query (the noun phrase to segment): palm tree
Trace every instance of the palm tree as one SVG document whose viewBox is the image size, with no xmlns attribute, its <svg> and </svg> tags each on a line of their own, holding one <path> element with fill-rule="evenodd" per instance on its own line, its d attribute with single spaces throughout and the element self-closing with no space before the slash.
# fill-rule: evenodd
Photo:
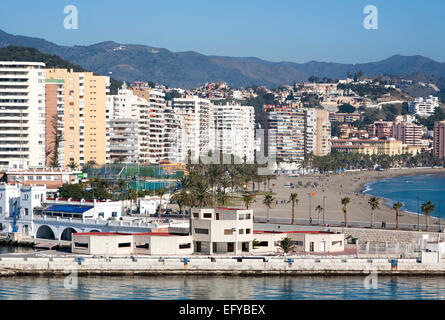
<svg viewBox="0 0 445 320">
<path fill-rule="evenodd" d="M 78 165 L 73 161 L 72 161 L 67 165 L 68 167 L 69 168 L 73 170 L 77 169 Z"/>
<path fill-rule="evenodd" d="M 170 198 L 170 203 L 176 203 L 178 206 L 181 213 L 183 212 L 182 209 L 185 206 L 190 203 L 189 199 L 189 195 L 185 189 L 179 189 L 172 193 L 172 194 Z"/>
<path fill-rule="evenodd" d="M 203 207 L 207 206 L 210 202 L 210 198 L 209 187 L 206 181 L 205 181 L 201 179 L 196 183 L 195 191 L 196 195 L 195 195 L 197 203 L 196 203 L 198 207 Z"/>
<path fill-rule="evenodd" d="M 295 204 L 298 204 L 299 200 L 298 199 L 298 194 L 296 193 L 291 193 L 288 202 L 292 202 L 292 217 L 291 224 L 294 224 L 295 210 Z"/>
<path fill-rule="evenodd" d="M 347 206 L 350 202 L 350 198 L 348 197 L 346 197 L 341 199 L 341 203 L 343 206 L 342 211 L 343 209 L 344 217 L 344 226 L 347 227 Z"/>
<path fill-rule="evenodd" d="M 399 222 L 400 208 L 404 205 L 400 202 L 397 202 L 393 204 L 393 208 L 396 212 L 396 230 L 400 229 L 399 228 Z"/>
<path fill-rule="evenodd" d="M 245 194 L 244 196 L 243 194 L 243 199 L 246 209 L 249 209 L 250 206 L 253 201 L 254 195 L 249 194 Z"/>
<path fill-rule="evenodd" d="M 267 212 L 267 218 L 266 222 L 269 223 L 270 221 L 269 219 L 271 206 L 273 202 L 275 199 L 272 194 L 272 192 L 267 192 L 264 197 L 263 204 L 268 207 Z"/>
<path fill-rule="evenodd" d="M 371 229 L 373 228 L 373 224 L 374 210 L 379 209 L 379 199 L 376 197 L 371 197 L 368 202 L 369 206 L 370 205 L 372 213 L 371 214 Z"/>
<path fill-rule="evenodd" d="M 166 192 L 165 188 L 161 188 L 156 191 L 156 195 L 159 196 L 160 200 L 159 208 L 158 213 L 158 219 L 162 218 L 161 217 L 162 205 L 162 199 Z"/>
<path fill-rule="evenodd" d="M 220 190 L 222 191 L 218 192 L 217 199 L 218 197 L 218 204 L 222 206 L 228 205 L 227 204 L 229 200 L 230 196 L 227 192 L 223 191 L 225 190 Z"/>
<path fill-rule="evenodd" d="M 435 208 L 435 205 L 430 201 L 426 201 L 422 204 L 421 209 L 424 214 L 425 214 L 426 220 L 426 231 L 428 231 L 428 227 L 429 217 L 432 212 L 434 212 Z"/>
<path fill-rule="evenodd" d="M 289 237 L 285 237 L 279 242 L 279 246 L 283 251 L 284 253 L 288 253 L 290 251 L 295 247 L 292 241 Z"/>
<path fill-rule="evenodd" d="M 316 205 L 318 206 L 314 209 L 318 212 L 317 220 L 317 224 L 319 224 L 319 218 L 320 214 L 323 210 L 323 206 L 322 208 L 321 205 Z"/>
</svg>

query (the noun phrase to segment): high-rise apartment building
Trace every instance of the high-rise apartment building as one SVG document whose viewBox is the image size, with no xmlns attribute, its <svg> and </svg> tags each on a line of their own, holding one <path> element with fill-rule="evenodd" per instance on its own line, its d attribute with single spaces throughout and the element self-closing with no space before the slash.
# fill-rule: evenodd
<svg viewBox="0 0 445 320">
<path fill-rule="evenodd" d="M 64 115 L 64 104 L 63 93 L 64 81 L 57 79 L 46 79 L 45 84 L 46 119 L 45 150 L 46 148 L 46 167 L 56 167 L 63 166 L 64 162 L 64 139 L 63 141 L 64 131 L 63 123 Z"/>
<path fill-rule="evenodd" d="M 313 154 L 317 156 L 325 156 L 331 153 L 331 124 L 329 120 L 329 113 L 327 110 L 315 109 L 315 124 L 316 122 L 315 131 L 315 146 Z"/>
<path fill-rule="evenodd" d="M 331 133 L 329 115 L 328 111 L 312 108 L 301 108 L 286 106 L 264 106 L 264 112 L 261 119 L 261 125 L 264 130 L 265 147 L 268 155 L 275 155 L 277 159 L 287 162 L 299 162 L 304 160 L 305 155 L 311 154 L 321 156 L 326 155 L 330 153 L 330 143 Z"/>
<path fill-rule="evenodd" d="M 125 82 L 121 89 L 119 89 L 117 95 L 113 95 L 109 96 L 108 116 L 109 128 L 109 156 L 110 162 L 118 162 L 130 163 L 145 162 L 148 155 L 149 127 L 148 119 L 149 111 L 149 104 L 147 100 L 134 94 L 132 90 L 127 87 Z"/>
<path fill-rule="evenodd" d="M 215 140 L 214 136 L 215 132 L 214 127 L 214 107 L 210 100 L 198 98 L 199 97 L 190 97 L 186 98 L 174 98 L 172 104 L 174 112 L 181 117 L 183 126 L 182 131 L 186 136 L 184 143 L 181 148 L 181 158 L 188 159 L 189 154 L 191 156 L 191 160 L 195 161 L 200 157 L 207 157 L 209 152 L 213 152 L 215 148 L 214 144 Z"/>
<path fill-rule="evenodd" d="M 165 154 L 164 150 L 165 130 L 165 126 L 164 113 L 166 108 L 165 95 L 162 91 L 150 88 L 133 88 L 133 93 L 137 96 L 144 99 L 148 102 L 148 108 L 146 113 L 140 115 L 140 117 L 144 119 L 144 123 L 147 134 L 144 138 L 140 150 L 139 161 L 146 164 L 157 163 L 164 159 Z"/>
<path fill-rule="evenodd" d="M 221 152 L 225 155 L 233 155 L 239 161 L 249 163 L 253 163 L 254 159 L 254 144 L 255 136 L 254 130 L 255 120 L 254 109 L 252 106 L 228 105 L 215 105 L 214 108 L 215 134 L 215 152 Z"/>
<path fill-rule="evenodd" d="M 32 62 L 9 62 L 0 62 L 0 167 L 9 168 L 44 167 L 45 165 L 45 64 Z"/>
<path fill-rule="evenodd" d="M 46 79 L 57 80 L 63 81 L 63 94 L 61 98 L 64 103 L 63 120 L 62 124 L 64 132 L 64 159 L 63 163 L 65 166 L 72 162 L 81 165 L 85 164 L 91 160 L 98 164 L 103 164 L 107 163 L 107 123 L 106 118 L 107 100 L 106 96 L 109 91 L 110 82 L 109 77 L 103 76 L 97 76 L 90 72 L 75 72 L 72 70 L 52 68 L 53 69 L 46 69 Z"/>
<path fill-rule="evenodd" d="M 261 116 L 261 127 L 264 133 L 264 144 L 265 154 L 269 156 L 274 156 L 281 161 L 290 162 L 298 162 L 304 160 L 305 148 L 305 118 L 304 113 L 296 107 L 285 106 L 264 105 L 264 111 Z"/>
<path fill-rule="evenodd" d="M 434 127 L 434 135 L 433 150 L 434 156 L 442 159 L 445 158 L 445 121 L 441 121 L 439 122 L 435 122 Z"/>
<path fill-rule="evenodd" d="M 422 146 L 422 141 L 423 131 L 422 126 L 413 123 L 403 122 L 396 122 L 393 126 L 392 133 L 393 131 L 393 136 L 396 140 L 400 140 L 404 144 L 412 146 Z"/>
</svg>

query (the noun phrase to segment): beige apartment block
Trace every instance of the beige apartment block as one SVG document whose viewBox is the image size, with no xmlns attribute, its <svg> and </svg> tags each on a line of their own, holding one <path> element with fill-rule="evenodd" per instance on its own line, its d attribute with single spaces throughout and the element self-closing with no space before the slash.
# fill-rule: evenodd
<svg viewBox="0 0 445 320">
<path fill-rule="evenodd" d="M 98 164 L 106 164 L 106 146 L 107 142 L 106 131 L 106 96 L 109 91 L 109 77 L 103 76 L 97 76 L 90 72 L 75 72 L 72 70 L 52 68 L 46 70 L 46 79 L 51 80 L 60 80 L 64 82 L 63 90 L 60 94 L 64 107 L 62 121 L 58 124 L 63 128 L 64 134 L 64 156 L 63 163 L 66 167 L 73 160 L 77 165 L 82 165 L 90 161 L 94 161 Z"/>
<path fill-rule="evenodd" d="M 314 155 L 319 156 L 325 156 L 331 153 L 331 149 L 330 145 L 331 135 L 331 125 L 329 119 L 329 112 L 325 110 L 315 109 L 316 126 L 315 131 L 315 146 Z"/>
</svg>

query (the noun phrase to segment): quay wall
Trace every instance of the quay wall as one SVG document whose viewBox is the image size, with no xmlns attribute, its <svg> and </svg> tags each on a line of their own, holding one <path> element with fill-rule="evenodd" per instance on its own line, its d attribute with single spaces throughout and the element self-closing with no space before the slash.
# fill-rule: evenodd
<svg viewBox="0 0 445 320">
<path fill-rule="evenodd" d="M 116 257 L 110 258 L 82 257 L 79 261 L 79 257 L 30 257 L 26 258 L 20 257 L 0 257 L 0 276 L 43 275 L 67 275 L 75 272 L 79 275 L 165 275 L 173 274 L 178 275 L 184 274 L 215 275 L 366 275 L 374 271 L 381 275 L 421 275 L 436 274 L 445 275 L 445 261 L 435 262 L 422 262 L 418 259 L 397 259 L 397 267 L 392 266 L 392 259 L 386 259 L 297 258 L 277 257 L 264 257 L 243 259 L 227 257 L 220 258 L 216 257 L 141 257 L 134 256 L 130 257 Z"/>
</svg>

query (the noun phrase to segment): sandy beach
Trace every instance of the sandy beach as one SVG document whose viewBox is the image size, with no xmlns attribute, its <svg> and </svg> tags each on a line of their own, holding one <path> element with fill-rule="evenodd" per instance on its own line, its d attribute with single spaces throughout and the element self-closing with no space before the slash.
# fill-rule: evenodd
<svg viewBox="0 0 445 320">
<path fill-rule="evenodd" d="M 347 197 L 351 198 L 348 207 L 348 221 L 354 221 L 371 222 L 371 210 L 368 202 L 369 196 L 362 193 L 365 183 L 386 178 L 408 175 L 439 173 L 445 174 L 445 169 L 419 168 L 413 169 L 392 169 L 384 171 L 359 171 L 327 176 L 321 175 L 311 175 L 296 177 L 290 177 L 280 176 L 270 182 L 270 186 L 278 203 L 273 205 L 269 217 L 291 218 L 291 203 L 287 203 L 290 193 L 297 193 L 299 201 L 295 211 L 295 219 L 309 219 L 309 198 L 311 198 L 311 214 L 313 223 L 317 223 L 318 212 L 314 209 L 319 205 L 323 207 L 323 197 L 325 197 L 325 219 L 343 221 L 344 217 L 340 198 Z M 395 223 L 395 213 L 393 209 L 386 205 L 382 198 L 380 208 L 374 211 L 374 227 L 380 227 L 382 222 Z M 252 207 L 256 216 L 267 216 L 267 209 L 262 203 L 264 196 L 258 195 Z M 417 224 L 417 214 L 404 213 L 399 218 L 400 224 Z M 283 185 L 292 183 L 298 187 L 292 188 Z M 420 224 L 425 223 L 425 216 L 420 216 Z M 265 191 L 265 186 L 261 184 L 261 190 Z M 431 217 L 430 224 L 436 223 Z M 314 187 L 314 182 L 319 185 Z"/>
</svg>

